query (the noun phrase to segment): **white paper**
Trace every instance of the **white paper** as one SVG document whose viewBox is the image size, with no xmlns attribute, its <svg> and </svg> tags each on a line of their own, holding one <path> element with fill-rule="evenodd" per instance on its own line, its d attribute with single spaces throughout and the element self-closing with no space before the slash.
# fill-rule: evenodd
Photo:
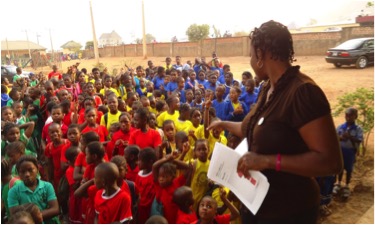
<svg viewBox="0 0 375 225">
<path fill-rule="evenodd" d="M 244 139 L 235 150 L 232 149 L 218 142 L 215 145 L 207 174 L 208 178 L 230 189 L 249 210 L 255 215 L 259 209 L 269 189 L 269 184 L 267 179 L 260 171 L 249 171 L 252 178 L 248 179 L 239 177 L 237 173 L 237 164 L 240 157 L 248 151 L 247 139 Z"/>
</svg>

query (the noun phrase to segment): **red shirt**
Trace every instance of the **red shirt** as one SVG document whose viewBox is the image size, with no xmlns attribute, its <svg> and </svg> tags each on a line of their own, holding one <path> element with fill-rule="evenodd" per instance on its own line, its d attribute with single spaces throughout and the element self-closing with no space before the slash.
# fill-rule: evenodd
<svg viewBox="0 0 375 225">
<path fill-rule="evenodd" d="M 195 213 L 193 209 L 190 214 L 188 214 L 184 212 L 179 209 L 178 208 L 177 215 L 176 224 L 189 224 L 195 221 L 197 221 L 197 220 L 196 211 Z"/>
<path fill-rule="evenodd" d="M 136 129 L 130 136 L 129 143 L 129 145 L 138 145 L 140 148 L 141 149 L 148 147 L 156 148 L 157 147 L 161 145 L 162 141 L 161 142 L 161 137 L 158 131 L 154 130 L 149 128 L 147 132 L 145 133 L 143 133 L 140 129 Z"/>
<path fill-rule="evenodd" d="M 48 76 L 49 81 L 51 78 L 57 78 L 59 80 L 63 79 L 62 78 L 62 74 L 60 72 L 56 71 L 56 72 L 53 71 L 49 73 Z"/>
<path fill-rule="evenodd" d="M 215 220 L 217 224 L 230 224 L 230 219 L 231 215 L 229 214 L 225 214 L 221 215 L 217 215 L 214 217 L 214 221 Z M 198 224 L 199 221 L 197 220 L 192 223 L 190 224 Z"/>
<path fill-rule="evenodd" d="M 48 123 L 50 124 L 46 124 L 43 128 L 42 133 L 42 139 L 46 141 L 47 144 L 51 142 L 51 140 L 48 133 L 49 126 L 53 123 Z M 68 126 L 66 126 L 63 122 L 61 125 L 62 135 L 63 133 L 63 138 L 66 138 L 67 136 Z"/>
<path fill-rule="evenodd" d="M 95 95 L 93 97 L 95 101 L 96 106 L 97 108 L 101 105 L 103 104 L 101 98 L 99 96 Z"/>
<path fill-rule="evenodd" d="M 68 143 L 62 148 L 61 154 L 60 161 L 66 163 L 68 162 L 65 156 L 65 154 L 68 148 L 69 149 L 72 145 L 72 144 L 68 139 Z"/>
<path fill-rule="evenodd" d="M 170 224 L 176 224 L 178 206 L 172 201 L 173 197 L 174 191 L 178 188 L 186 184 L 186 179 L 184 175 L 180 175 L 179 177 L 175 178 L 170 186 L 162 188 L 158 183 L 159 182 L 154 182 L 155 184 L 156 199 L 160 202 L 162 203 L 164 216 Z"/>
<path fill-rule="evenodd" d="M 44 153 L 47 158 L 52 158 L 53 162 L 54 171 L 54 180 L 58 182 L 62 176 L 63 174 L 61 170 L 61 164 L 60 160 L 62 148 L 66 145 L 68 144 L 68 140 L 64 139 L 62 139 L 62 143 L 60 145 L 56 146 L 54 146 L 53 142 L 48 143 L 45 150 L 45 153 Z"/>
<path fill-rule="evenodd" d="M 66 171 L 66 175 L 65 173 L 68 182 L 70 186 L 74 184 L 76 182 L 73 177 L 74 169 L 74 167 L 73 166 L 69 166 L 67 170 Z"/>
<path fill-rule="evenodd" d="M 83 168 L 87 167 L 86 156 L 83 152 L 80 152 L 77 157 L 75 163 L 75 167 L 85 167 Z"/>
<path fill-rule="evenodd" d="M 83 177 L 84 179 L 89 180 L 93 179 L 95 176 L 95 167 L 98 165 L 92 164 L 88 164 L 86 167 Z"/>
<path fill-rule="evenodd" d="M 63 124 L 71 125 L 70 124 L 72 123 L 71 116 L 72 118 L 72 113 L 74 112 L 70 111 L 69 113 L 65 114 L 63 120 L 62 119 Z"/>
<path fill-rule="evenodd" d="M 95 210 L 95 200 L 97 192 L 99 192 L 99 191 L 96 187 L 96 185 L 92 185 L 87 189 L 88 198 L 84 200 L 86 200 L 86 209 L 82 209 L 85 213 L 86 220 L 85 221 L 86 224 L 94 224 L 95 216 L 96 215 Z"/>
<path fill-rule="evenodd" d="M 111 159 L 112 155 L 115 145 L 116 141 L 120 140 L 129 141 L 131 133 L 136 129 L 130 128 L 130 131 L 126 133 L 121 130 L 121 129 L 115 132 L 112 136 L 112 138 L 108 146 L 107 147 L 108 151 L 106 152 L 111 155 L 110 157 Z M 126 146 L 121 143 L 117 146 L 118 148 L 117 155 L 125 156 L 124 155 L 124 150 Z"/>
<path fill-rule="evenodd" d="M 81 124 L 85 122 L 85 109 L 81 109 L 79 113 L 78 122 L 76 123 Z M 100 124 L 101 116 L 102 118 L 103 114 L 101 111 L 96 110 L 97 116 L 96 123 L 99 124 Z"/>
<path fill-rule="evenodd" d="M 132 168 L 128 165 L 130 164 L 127 164 L 127 170 L 126 179 L 131 181 L 135 182 L 137 178 L 137 176 L 140 170 L 139 169 L 138 165 L 135 165 L 137 166 L 133 169 L 130 169 Z"/>
<path fill-rule="evenodd" d="M 135 183 L 139 191 L 140 198 L 138 208 L 138 218 L 137 222 L 140 224 L 144 224 L 150 216 L 150 212 L 152 203 L 155 197 L 154 180 L 152 172 L 149 173 L 144 175 L 143 176 L 142 171 L 140 171 L 137 176 L 136 181 Z"/>
<path fill-rule="evenodd" d="M 92 131 L 98 134 L 100 139 L 99 138 L 100 142 L 105 142 L 107 137 L 108 137 L 108 133 L 107 128 L 101 125 L 97 125 L 97 127 L 95 128 L 87 126 L 81 131 L 81 135 L 82 134 Z"/>
<path fill-rule="evenodd" d="M 128 194 L 119 188 L 115 193 L 110 196 L 104 196 L 105 191 L 104 189 L 97 192 L 95 198 L 95 210 L 98 215 L 98 223 L 103 224 L 107 224 L 115 222 L 125 223 L 123 222 L 127 221 L 132 220 L 131 205 L 131 200 L 129 194 Z"/>
<path fill-rule="evenodd" d="M 69 190 L 70 191 L 69 198 L 69 219 L 70 219 L 72 223 L 82 223 L 84 222 L 82 216 L 82 198 L 76 197 L 74 196 L 74 192 L 73 185 L 77 182 L 73 179 L 74 167 L 70 165 L 66 171 L 66 174 L 65 174 L 70 187 Z"/>
</svg>

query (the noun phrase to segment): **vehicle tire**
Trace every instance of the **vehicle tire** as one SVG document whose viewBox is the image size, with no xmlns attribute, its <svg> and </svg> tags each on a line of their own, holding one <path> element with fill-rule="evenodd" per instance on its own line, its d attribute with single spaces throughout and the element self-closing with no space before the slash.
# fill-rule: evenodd
<svg viewBox="0 0 375 225">
<path fill-rule="evenodd" d="M 337 68 L 339 68 L 343 65 L 339 63 L 338 63 L 334 63 L 334 66 Z"/>
<path fill-rule="evenodd" d="M 356 64 L 356 68 L 361 69 L 365 68 L 368 64 L 368 60 L 365 56 L 361 56 L 357 59 Z"/>
</svg>

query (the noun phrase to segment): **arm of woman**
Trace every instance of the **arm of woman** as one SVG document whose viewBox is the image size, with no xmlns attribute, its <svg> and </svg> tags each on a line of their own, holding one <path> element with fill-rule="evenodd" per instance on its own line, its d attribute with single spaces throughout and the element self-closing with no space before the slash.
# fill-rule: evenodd
<svg viewBox="0 0 375 225">
<path fill-rule="evenodd" d="M 222 121 L 215 121 L 211 123 L 207 128 L 209 130 L 214 129 L 212 128 L 220 127 L 224 129 L 238 137 L 243 138 L 244 136 L 241 129 L 242 122 L 238 122 Z"/>
<path fill-rule="evenodd" d="M 338 174 L 343 168 L 343 161 L 338 139 L 331 115 L 326 115 L 309 122 L 302 126 L 298 131 L 304 141 L 310 150 L 305 153 L 293 155 L 281 155 L 278 161 L 278 155 L 261 155 L 250 151 L 240 158 L 237 169 L 240 175 L 244 175 L 246 177 L 250 177 L 248 170 L 253 170 L 276 169 L 277 163 L 280 163 L 279 166 L 280 171 L 292 173 L 297 175 L 309 177 L 324 176 Z"/>
</svg>

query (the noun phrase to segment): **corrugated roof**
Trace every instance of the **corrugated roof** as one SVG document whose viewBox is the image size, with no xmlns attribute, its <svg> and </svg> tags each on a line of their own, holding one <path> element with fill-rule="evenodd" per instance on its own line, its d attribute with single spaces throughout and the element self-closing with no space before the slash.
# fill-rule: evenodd
<svg viewBox="0 0 375 225">
<path fill-rule="evenodd" d="M 28 49 L 30 46 L 30 50 L 46 50 L 46 48 L 40 45 L 33 42 L 29 41 L 29 46 L 27 41 L 1 41 L 1 50 L 8 50 L 9 48 L 10 52 L 12 50 L 28 50 Z"/>
<path fill-rule="evenodd" d="M 62 49 L 66 49 L 77 48 L 81 48 L 82 46 L 81 44 L 74 41 L 70 41 L 61 46 Z"/>
<path fill-rule="evenodd" d="M 112 33 L 103 33 L 100 37 L 99 39 L 110 39 L 108 38 L 117 39 L 122 39 L 121 36 L 120 36 L 114 31 L 110 32 Z"/>
</svg>

